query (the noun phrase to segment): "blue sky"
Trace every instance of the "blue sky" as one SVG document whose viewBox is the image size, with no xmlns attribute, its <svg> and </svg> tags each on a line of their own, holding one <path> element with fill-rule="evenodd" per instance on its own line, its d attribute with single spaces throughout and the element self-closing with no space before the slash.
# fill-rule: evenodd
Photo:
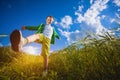
<svg viewBox="0 0 120 80">
<path fill-rule="evenodd" d="M 56 39 L 56 43 L 55 45 L 51 45 L 51 51 L 62 49 L 69 45 L 71 43 L 80 39 L 84 38 L 87 32 L 92 32 L 96 34 L 103 34 L 104 32 L 105 31 L 112 32 L 108 29 L 114 28 L 112 27 L 116 26 L 116 22 L 119 23 L 120 23 L 120 0 L 0 0 L 0 34 L 8 34 L 8 37 L 4 38 L 0 38 L 0 45 L 3 46 L 10 46 L 9 35 L 14 29 L 18 29 L 21 30 L 21 26 L 25 25 L 29 25 L 33 26 L 38 25 L 42 23 L 45 23 L 45 20 L 48 15 L 52 15 L 54 17 L 55 21 L 52 25 L 54 26 L 59 35 L 60 35 L 61 39 L 59 40 Z M 27 50 L 27 48 L 33 49 L 35 49 L 37 52 L 34 53 L 39 53 L 40 51 L 41 45 L 36 43 L 32 43 L 28 45 L 24 48 Z M 27 31 L 22 31 L 24 37 L 26 37 L 30 35 L 35 33 L 35 31 L 31 31 L 25 30 Z M 29 49 L 28 50 L 29 53 Z"/>
</svg>

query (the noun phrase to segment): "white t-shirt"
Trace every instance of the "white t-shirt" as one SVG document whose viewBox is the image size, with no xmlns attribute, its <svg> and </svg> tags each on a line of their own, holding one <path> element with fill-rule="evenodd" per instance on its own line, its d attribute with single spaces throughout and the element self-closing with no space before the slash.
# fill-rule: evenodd
<svg viewBox="0 0 120 80">
<path fill-rule="evenodd" d="M 50 24 L 46 24 L 48 25 L 45 25 L 43 32 L 44 35 L 51 40 L 51 39 L 53 32 L 53 28 Z"/>
</svg>

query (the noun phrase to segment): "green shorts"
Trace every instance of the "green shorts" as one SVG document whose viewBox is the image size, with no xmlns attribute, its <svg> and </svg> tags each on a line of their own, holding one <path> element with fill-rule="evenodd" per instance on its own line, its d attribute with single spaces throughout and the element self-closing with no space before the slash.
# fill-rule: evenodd
<svg viewBox="0 0 120 80">
<path fill-rule="evenodd" d="M 44 34 L 39 34 L 39 39 L 34 42 L 41 43 L 42 45 L 42 49 L 41 54 L 44 58 L 45 57 L 47 56 L 47 58 L 50 50 L 50 39 L 43 35 Z"/>
</svg>

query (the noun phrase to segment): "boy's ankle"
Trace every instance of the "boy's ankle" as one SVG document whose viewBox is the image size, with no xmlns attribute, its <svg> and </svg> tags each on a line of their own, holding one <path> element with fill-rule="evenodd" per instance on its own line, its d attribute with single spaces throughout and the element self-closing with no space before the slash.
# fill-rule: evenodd
<svg viewBox="0 0 120 80">
<path fill-rule="evenodd" d="M 23 37 L 22 38 L 22 46 L 26 46 L 24 45 L 28 44 L 28 39 Z"/>
<path fill-rule="evenodd" d="M 44 70 L 42 74 L 42 78 L 43 77 L 47 76 L 48 72 L 48 70 Z"/>
</svg>

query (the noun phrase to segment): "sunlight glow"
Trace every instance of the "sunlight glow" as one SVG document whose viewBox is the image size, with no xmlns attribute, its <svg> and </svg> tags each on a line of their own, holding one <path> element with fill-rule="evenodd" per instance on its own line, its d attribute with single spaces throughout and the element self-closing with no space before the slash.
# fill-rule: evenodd
<svg viewBox="0 0 120 80">
<path fill-rule="evenodd" d="M 27 47 L 23 47 L 23 52 L 33 55 L 39 55 L 38 52 L 38 48 L 37 47 L 29 46 L 25 46 Z"/>
</svg>

